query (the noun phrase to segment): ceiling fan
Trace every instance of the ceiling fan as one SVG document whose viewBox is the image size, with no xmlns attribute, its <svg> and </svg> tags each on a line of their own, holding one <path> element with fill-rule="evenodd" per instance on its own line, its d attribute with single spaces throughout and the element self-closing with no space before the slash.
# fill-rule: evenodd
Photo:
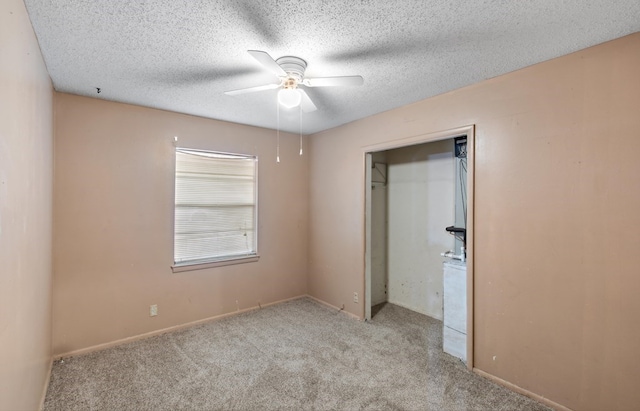
<svg viewBox="0 0 640 411">
<path fill-rule="evenodd" d="M 357 86 L 363 85 L 364 81 L 363 76 L 348 76 L 326 77 L 307 78 L 303 75 L 307 66 L 306 61 L 298 57 L 292 56 L 284 56 L 275 60 L 267 53 L 263 51 L 253 50 L 247 50 L 253 57 L 267 69 L 275 74 L 279 78 L 279 82 L 265 85 L 229 91 L 224 92 L 227 95 L 234 96 L 236 95 L 275 89 L 280 89 L 278 93 L 278 102 L 285 107 L 290 108 L 299 106 L 305 112 L 311 112 L 318 109 L 305 91 L 298 86 L 311 87 Z"/>
</svg>

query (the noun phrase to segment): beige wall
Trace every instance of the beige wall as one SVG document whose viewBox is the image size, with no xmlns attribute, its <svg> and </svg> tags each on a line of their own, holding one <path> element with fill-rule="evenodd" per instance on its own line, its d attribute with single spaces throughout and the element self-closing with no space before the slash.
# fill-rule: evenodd
<svg viewBox="0 0 640 411">
<path fill-rule="evenodd" d="M 55 149 L 54 237 L 54 355 L 62 354 L 182 324 L 306 294 L 307 290 L 308 183 L 308 155 L 298 156 L 299 142 L 297 135 L 281 135 L 281 163 L 276 164 L 276 132 L 146 108 L 57 93 L 55 97 L 56 118 Z M 192 148 L 259 155 L 259 253 L 261 257 L 258 262 L 172 274 L 173 246 L 174 135 L 179 137 L 179 146 Z M 148 307 L 157 303 L 159 316 L 150 318 Z"/>
<path fill-rule="evenodd" d="M 575 410 L 629 410 L 640 404 L 640 355 L 640 329 L 636 326 L 640 305 L 640 229 L 640 191 L 638 187 L 640 139 L 640 33 L 602 45 L 311 136 L 309 294 L 363 317 L 364 303 L 352 304 L 352 292 L 364 292 L 364 146 L 476 124 L 475 231 L 475 367 Z"/>
<path fill-rule="evenodd" d="M 51 289 L 52 265 L 51 261 L 52 147 L 53 135 L 52 86 L 22 0 L 5 0 L 0 3 L 0 410 L 32 410 L 37 408 L 42 397 L 51 362 Z"/>
</svg>

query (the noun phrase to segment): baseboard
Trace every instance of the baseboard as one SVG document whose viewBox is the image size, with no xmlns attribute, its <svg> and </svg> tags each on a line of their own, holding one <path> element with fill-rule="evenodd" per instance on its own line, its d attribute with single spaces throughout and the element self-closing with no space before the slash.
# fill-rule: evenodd
<svg viewBox="0 0 640 411">
<path fill-rule="evenodd" d="M 38 409 L 39 411 L 43 411 L 47 392 L 51 377 L 53 364 L 53 359 L 50 359 L 48 369 L 45 382 Z"/>
<path fill-rule="evenodd" d="M 572 411 L 572 410 L 564 406 L 554 402 L 542 396 L 529 391 L 514 384 L 488 373 L 473 367 L 473 372 L 496 383 L 505 387 L 513 391 L 526 396 L 535 400 L 547 406 L 552 408 L 557 411 Z"/>
<path fill-rule="evenodd" d="M 298 296 L 269 303 L 250 307 L 245 309 L 239 310 L 186 323 L 129 337 L 113 341 L 63 353 L 54 355 L 53 360 L 74 356 L 82 355 L 97 351 L 99 351 L 120 345 L 144 339 L 159 335 L 184 329 L 210 322 L 219 320 L 244 313 L 279 304 L 307 297 L 307 294 Z"/>
<path fill-rule="evenodd" d="M 364 320 L 363 319 L 356 315 L 352 313 L 345 311 L 343 308 L 337 307 L 333 305 L 318 298 L 314 297 L 310 295 L 305 296 L 309 298 L 320 304 L 335 310 L 343 313 L 351 317 L 360 321 Z"/>
</svg>

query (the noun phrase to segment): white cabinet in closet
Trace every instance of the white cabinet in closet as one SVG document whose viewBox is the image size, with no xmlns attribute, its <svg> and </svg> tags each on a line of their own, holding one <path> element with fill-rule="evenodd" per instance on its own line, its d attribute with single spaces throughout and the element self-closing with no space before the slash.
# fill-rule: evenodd
<svg viewBox="0 0 640 411">
<path fill-rule="evenodd" d="M 461 359 L 466 362 L 466 350 L 467 310 L 466 279 L 467 279 L 466 268 L 466 263 L 458 261 L 448 261 L 443 263 L 444 287 L 443 315 L 444 319 L 443 324 L 443 350 L 448 353 Z"/>
</svg>

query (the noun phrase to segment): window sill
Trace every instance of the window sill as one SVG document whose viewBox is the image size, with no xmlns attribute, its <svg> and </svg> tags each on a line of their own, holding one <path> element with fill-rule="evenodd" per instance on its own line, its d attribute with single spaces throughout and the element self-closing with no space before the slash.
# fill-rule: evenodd
<svg viewBox="0 0 640 411">
<path fill-rule="evenodd" d="M 232 265 L 256 262 L 259 260 L 260 256 L 258 255 L 252 255 L 254 256 L 241 257 L 222 260 L 209 262 L 197 263 L 188 263 L 176 264 L 171 267 L 173 273 L 198 270 L 218 267 Z"/>
</svg>

